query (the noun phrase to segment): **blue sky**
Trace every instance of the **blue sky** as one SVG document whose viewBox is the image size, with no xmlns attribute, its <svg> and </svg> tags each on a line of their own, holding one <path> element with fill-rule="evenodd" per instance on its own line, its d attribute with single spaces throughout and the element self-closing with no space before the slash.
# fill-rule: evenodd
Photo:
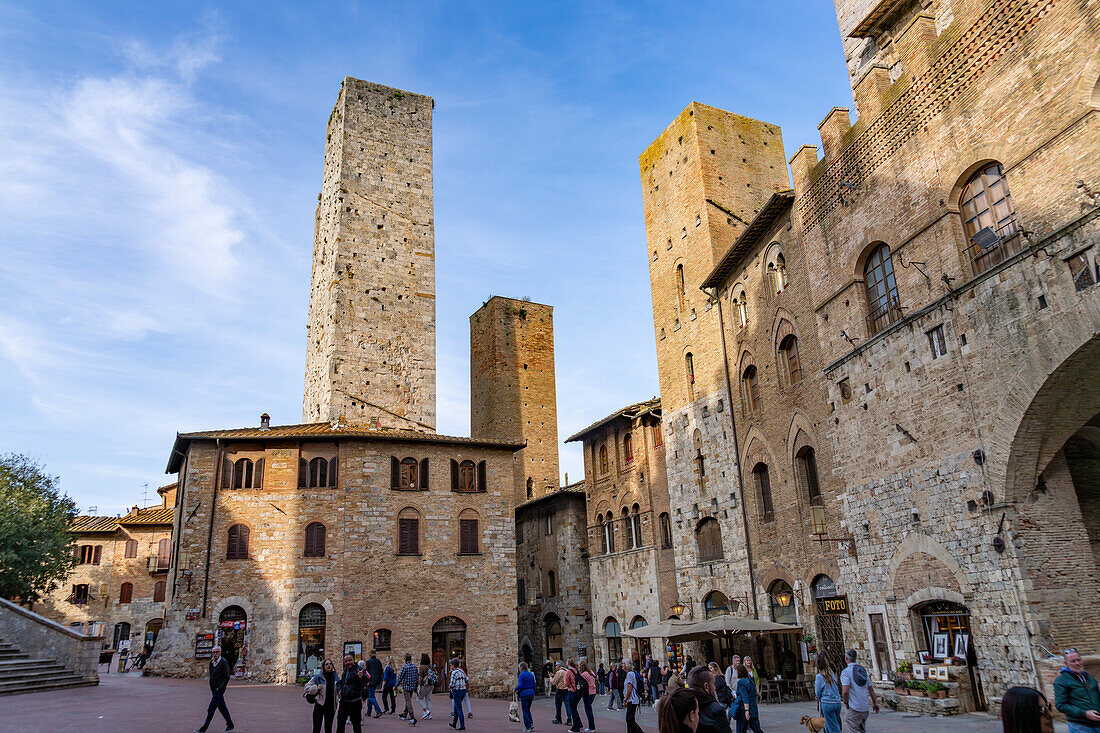
<svg viewBox="0 0 1100 733">
<path fill-rule="evenodd" d="M 852 104 L 833 7 L 827 0 L 704 2 L 450 2 L 237 3 L 220 7 L 198 3 L 0 2 L 0 452 L 24 452 L 42 460 L 84 510 L 117 513 L 171 479 L 163 474 L 175 431 L 254 425 L 265 410 L 280 424 L 300 421 L 314 206 L 320 186 L 325 124 L 345 74 L 434 96 L 439 431 L 469 433 L 468 317 L 491 294 L 526 297 L 555 306 L 559 431 L 562 438 L 616 408 L 657 394 L 656 364 L 637 156 L 692 99 L 781 125 L 788 158 L 802 143 L 820 144 L 816 126 L 832 106 Z M 573 443 L 562 451 L 562 469 L 574 481 L 583 475 L 579 451 Z"/>
</svg>

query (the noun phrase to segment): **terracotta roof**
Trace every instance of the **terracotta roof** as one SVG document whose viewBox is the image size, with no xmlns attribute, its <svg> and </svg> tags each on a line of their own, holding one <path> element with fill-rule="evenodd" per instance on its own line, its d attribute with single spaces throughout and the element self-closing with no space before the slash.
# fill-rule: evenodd
<svg viewBox="0 0 1100 733">
<path fill-rule="evenodd" d="M 442 435 L 434 433 L 373 427 L 368 425 L 324 422 L 305 424 L 276 426 L 266 429 L 256 427 L 183 433 L 178 435 L 165 473 L 177 473 L 188 445 L 193 440 L 251 441 L 262 440 L 284 440 L 329 441 L 336 439 L 358 438 L 378 441 L 434 443 L 509 450 L 514 452 L 525 447 L 526 443 L 513 440 L 485 439 Z"/>
<path fill-rule="evenodd" d="M 85 516 L 76 516 L 68 530 L 75 533 L 104 532 L 113 532 L 117 529 L 119 521 L 119 517 L 103 516 Z"/>
<path fill-rule="evenodd" d="M 631 419 L 646 413 L 651 413 L 660 418 L 661 414 L 660 397 L 654 397 L 649 400 L 631 405 L 621 409 L 594 423 L 566 439 L 565 443 L 581 440 L 590 433 L 614 420 L 621 418 Z"/>
<path fill-rule="evenodd" d="M 791 205 L 794 199 L 794 191 L 789 189 L 772 194 L 764 206 L 730 247 L 717 265 L 702 283 L 701 288 L 708 288 L 721 285 L 738 263 L 742 261 L 761 236 Z"/>
<path fill-rule="evenodd" d="M 167 492 L 178 488 L 177 482 L 173 482 L 157 488 L 157 493 L 163 496 Z"/>
<path fill-rule="evenodd" d="M 583 486 L 584 482 L 580 481 L 557 489 L 545 495 L 528 500 L 516 506 L 516 510 L 529 508 L 541 503 L 548 502 L 557 497 L 567 495 L 584 497 L 585 493 Z"/>
<path fill-rule="evenodd" d="M 153 507 L 155 508 L 139 509 L 132 510 L 129 514 L 116 521 L 122 525 L 171 525 L 173 521 L 174 509 L 171 507 Z"/>
</svg>

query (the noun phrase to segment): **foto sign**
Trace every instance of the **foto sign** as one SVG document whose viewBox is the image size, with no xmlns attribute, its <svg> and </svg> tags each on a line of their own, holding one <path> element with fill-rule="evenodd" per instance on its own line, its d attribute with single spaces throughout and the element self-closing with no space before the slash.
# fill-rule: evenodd
<svg viewBox="0 0 1100 733">
<path fill-rule="evenodd" d="M 846 594 L 837 596 L 827 597 L 818 599 L 819 606 L 824 614 L 829 615 L 850 615 L 850 611 Z"/>
</svg>

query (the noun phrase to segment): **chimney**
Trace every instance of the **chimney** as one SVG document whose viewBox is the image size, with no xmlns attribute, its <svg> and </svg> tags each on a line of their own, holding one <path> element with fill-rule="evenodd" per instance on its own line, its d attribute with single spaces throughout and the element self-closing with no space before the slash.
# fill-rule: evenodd
<svg viewBox="0 0 1100 733">
<path fill-rule="evenodd" d="M 260 417 L 260 429 L 266 430 L 270 429 L 270 418 L 269 414 L 265 412 Z"/>
<path fill-rule="evenodd" d="M 134 505 L 131 510 L 131 513 L 135 513 L 134 514 L 138 513 L 139 509 L 140 508 L 136 505 Z"/>
<path fill-rule="evenodd" d="M 569 484 L 569 480 L 567 471 L 564 475 L 564 482 L 567 487 Z"/>
</svg>

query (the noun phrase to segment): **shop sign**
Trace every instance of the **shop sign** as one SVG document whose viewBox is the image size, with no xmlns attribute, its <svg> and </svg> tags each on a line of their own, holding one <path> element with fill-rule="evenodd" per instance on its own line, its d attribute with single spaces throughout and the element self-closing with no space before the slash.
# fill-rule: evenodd
<svg viewBox="0 0 1100 733">
<path fill-rule="evenodd" d="M 200 659 L 208 659 L 212 657 L 212 651 L 214 644 L 214 633 L 197 633 L 195 641 L 195 658 Z"/>
<path fill-rule="evenodd" d="M 201 609 L 187 609 L 185 613 L 185 617 L 187 621 L 193 620 L 197 620 L 201 618 Z"/>
<path fill-rule="evenodd" d="M 246 621 L 242 620 L 238 620 L 236 621 L 223 621 L 219 623 L 220 627 L 227 630 L 240 630 L 246 628 Z"/>
<path fill-rule="evenodd" d="M 846 594 L 818 599 L 819 606 L 822 612 L 827 615 L 850 615 L 850 611 Z"/>
</svg>

